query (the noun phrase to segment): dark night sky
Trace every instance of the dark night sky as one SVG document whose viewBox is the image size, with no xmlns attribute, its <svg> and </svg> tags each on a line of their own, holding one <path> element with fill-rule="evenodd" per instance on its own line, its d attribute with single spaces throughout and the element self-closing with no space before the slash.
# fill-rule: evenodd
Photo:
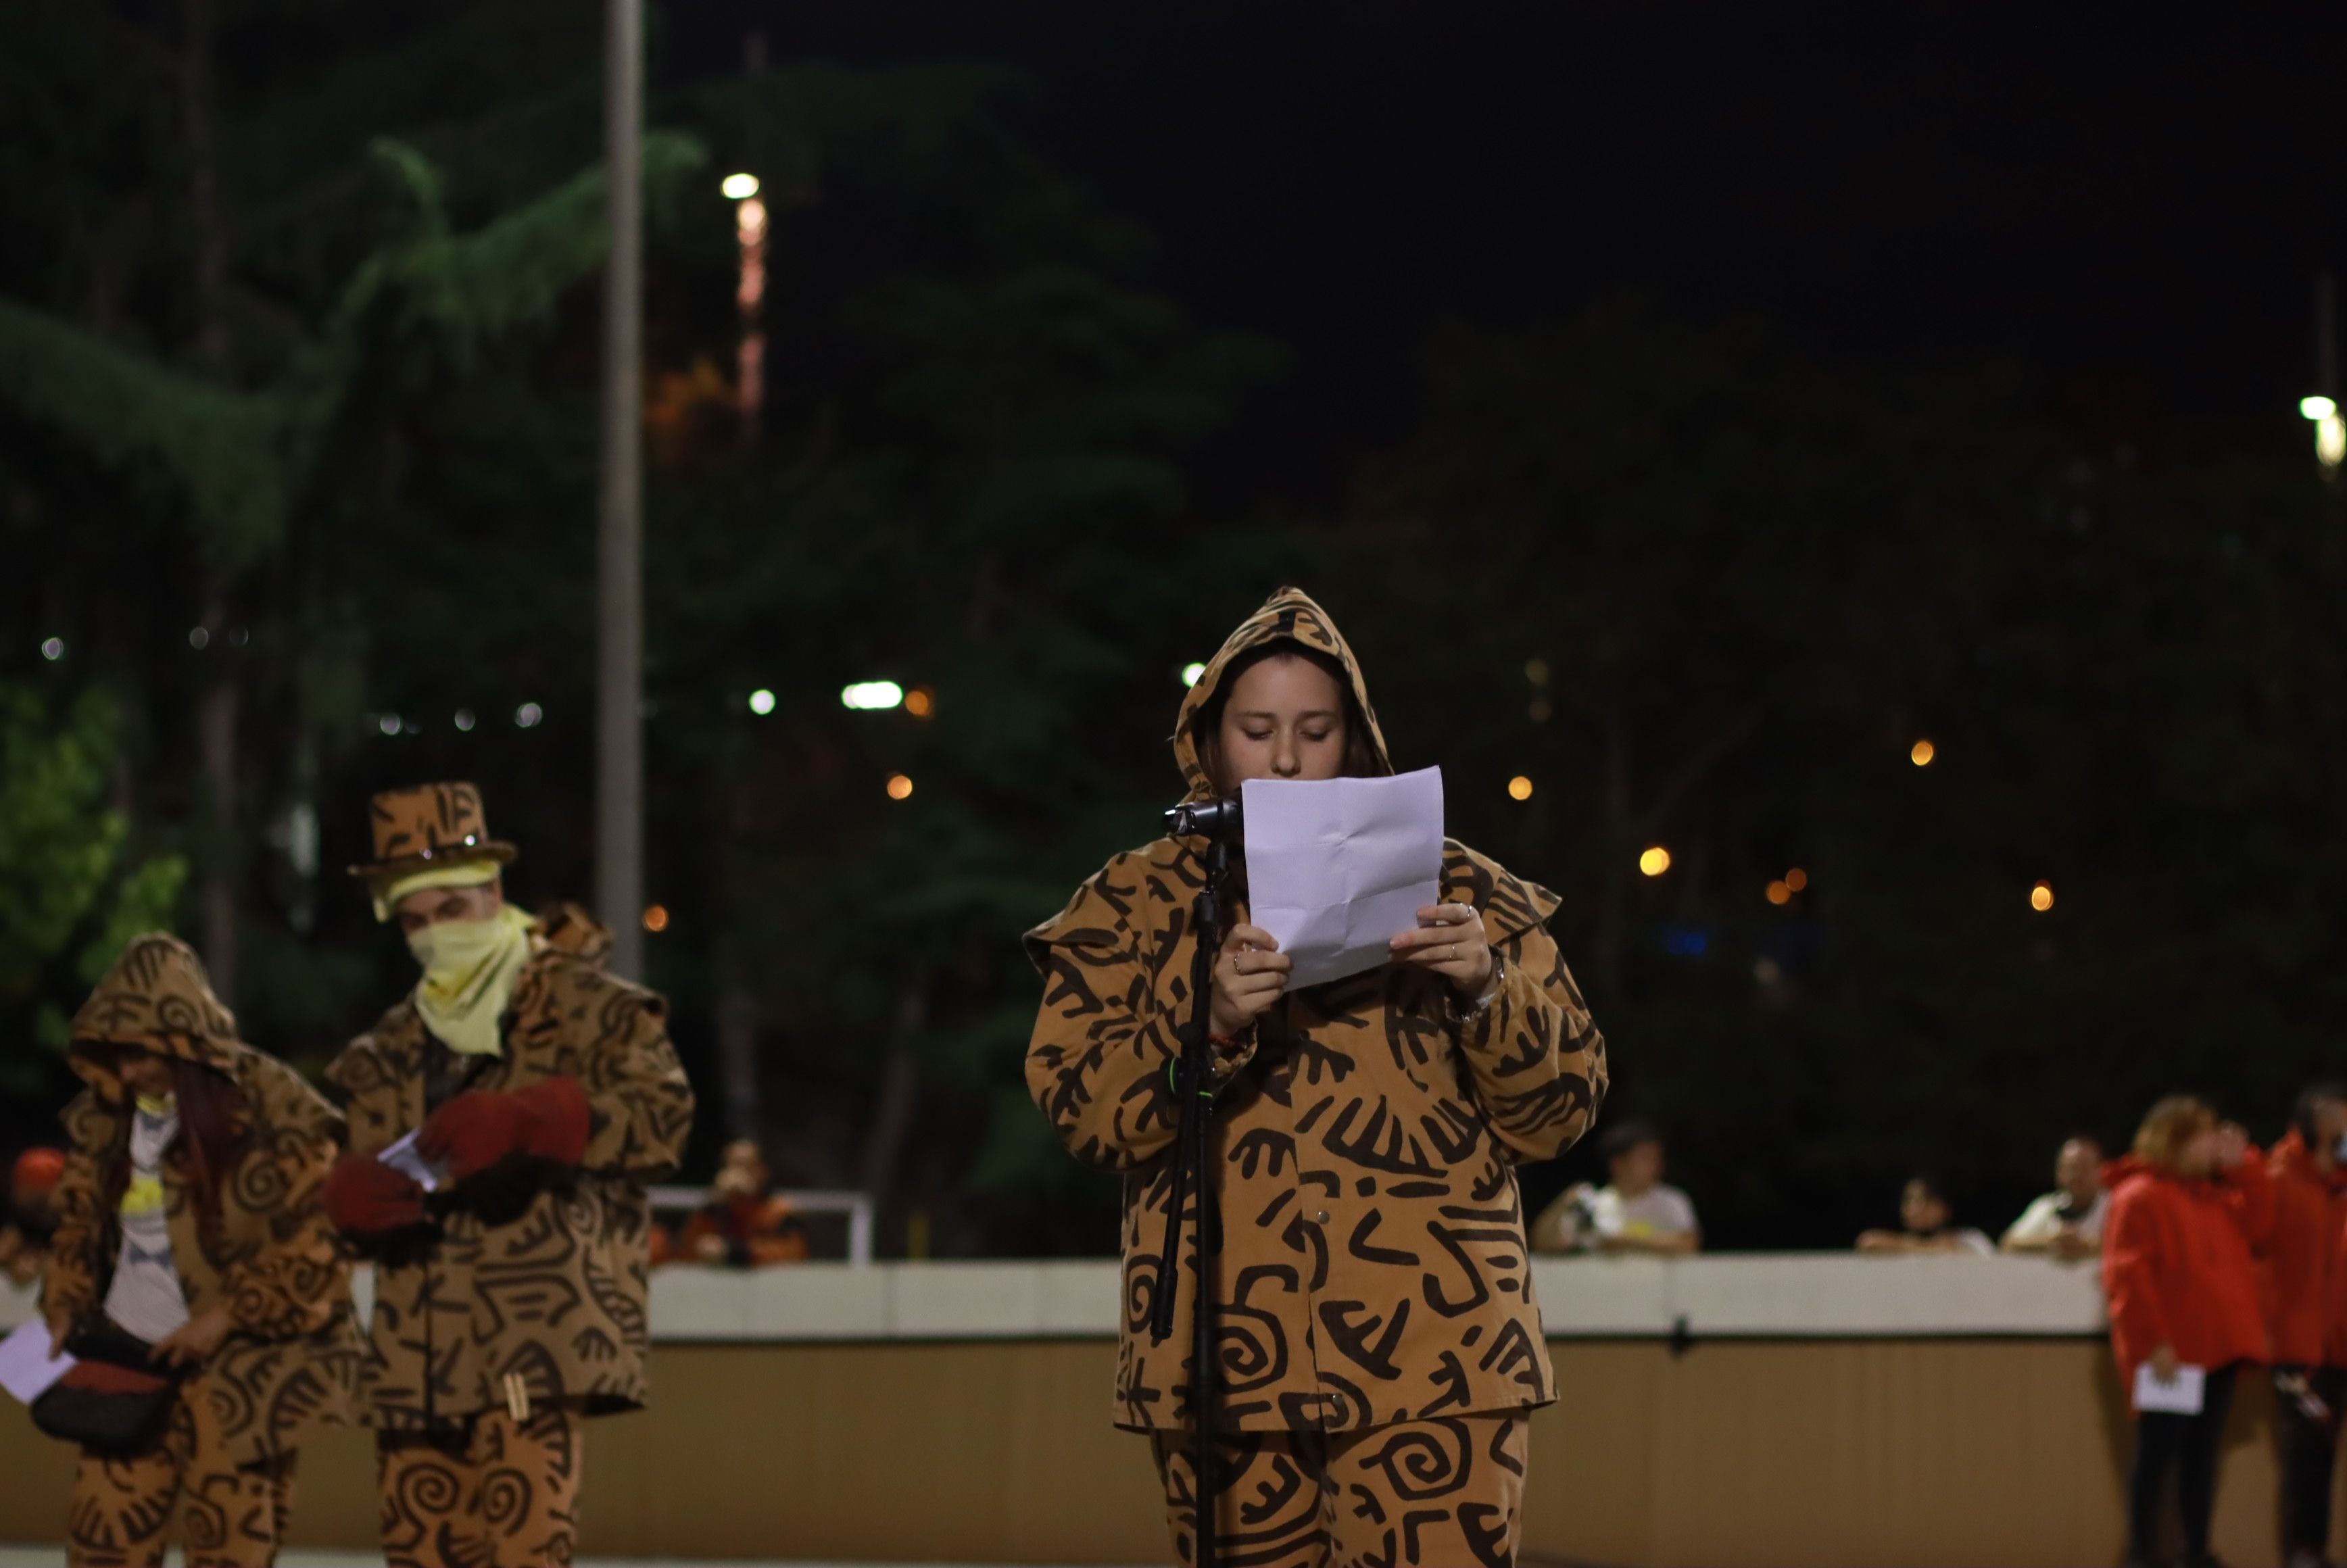
<svg viewBox="0 0 2347 1568">
<path fill-rule="evenodd" d="M 737 70 L 745 31 L 763 28 L 774 56 L 866 64 L 979 57 L 1026 66 L 1044 88 L 1034 130 L 1049 152 L 1157 236 L 1162 282 L 1205 323 L 1259 331 L 1295 350 L 1296 365 L 1249 442 L 1252 487 L 1314 501 L 1331 495 L 1356 457 L 1407 427 L 1426 333 L 1449 316 L 1505 323 L 1635 285 L 1696 313 L 1759 312 L 1826 348 L 1895 364 L 2010 354 L 2052 388 L 2115 387 L 2140 418 L 2180 418 L 2301 440 L 2293 405 L 2312 380 L 2311 274 L 2347 254 L 2347 8 L 2200 11 L 2195 23 L 2054 7 L 1536 6 L 1135 0 L 870 0 L 822 7 L 787 0 L 707 0 L 671 11 L 667 68 L 689 76 Z"/>
</svg>

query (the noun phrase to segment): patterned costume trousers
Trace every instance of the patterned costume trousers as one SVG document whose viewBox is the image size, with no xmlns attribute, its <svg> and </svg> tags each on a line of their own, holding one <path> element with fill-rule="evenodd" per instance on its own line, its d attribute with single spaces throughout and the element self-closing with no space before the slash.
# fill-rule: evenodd
<svg viewBox="0 0 2347 1568">
<path fill-rule="evenodd" d="M 503 1410 L 485 1411 L 460 1424 L 425 1433 L 382 1433 L 377 1445 L 381 1532 L 389 1568 L 561 1568 L 574 1558 L 584 1423 L 577 1412 L 558 1407 L 538 1411 L 518 1421 Z"/>
<path fill-rule="evenodd" d="M 1233 1568 L 1504 1568 L 1515 1562 L 1526 1466 L 1529 1413 L 1519 1410 L 1396 1423 L 1335 1434 L 1309 1431 L 1232 1433 L 1218 1441 L 1217 1545 L 1220 1561 Z M 1194 1562 L 1195 1501 L 1190 1434 L 1167 1430 L 1152 1434 L 1153 1452 L 1163 1484 L 1178 1563 Z"/>
<path fill-rule="evenodd" d="M 67 1562 L 75 1568 L 152 1568 L 163 1562 L 166 1528 L 176 1500 L 182 1510 L 182 1545 L 188 1568 L 266 1568 L 274 1561 L 291 1509 L 296 1456 L 289 1452 L 245 1467 L 232 1464 L 222 1451 L 220 1424 L 202 1376 L 184 1382 L 163 1433 L 150 1449 L 128 1456 L 81 1453 L 74 1481 L 67 1535 Z"/>
</svg>

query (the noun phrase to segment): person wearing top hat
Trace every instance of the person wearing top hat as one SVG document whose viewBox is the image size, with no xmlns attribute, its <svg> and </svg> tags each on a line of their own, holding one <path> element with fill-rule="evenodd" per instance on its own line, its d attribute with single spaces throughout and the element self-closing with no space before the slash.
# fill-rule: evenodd
<svg viewBox="0 0 2347 1568">
<path fill-rule="evenodd" d="M 376 1440 L 384 1555 L 393 1565 L 563 1563 L 573 1558 L 585 1419 L 644 1404 L 650 1215 L 645 1185 L 673 1172 L 689 1135 L 695 1101 L 665 1030 L 665 1003 L 653 992 L 603 972 L 604 934 L 572 906 L 540 922 L 505 900 L 501 874 L 518 851 L 489 833 L 477 789 L 448 782 L 387 791 L 372 800 L 374 859 L 350 869 L 368 888 L 378 920 L 397 924 L 422 969 L 417 984 L 327 1069 L 345 1102 L 349 1143 L 326 1182 L 326 1211 L 347 1238 L 376 1263 L 371 1349 L 361 1389 Z"/>
</svg>

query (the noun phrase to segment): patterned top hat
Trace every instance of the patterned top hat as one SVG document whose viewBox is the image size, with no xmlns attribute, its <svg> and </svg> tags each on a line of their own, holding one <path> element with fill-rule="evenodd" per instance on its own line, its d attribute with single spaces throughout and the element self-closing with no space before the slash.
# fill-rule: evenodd
<svg viewBox="0 0 2347 1568">
<path fill-rule="evenodd" d="M 409 786 L 376 794 L 370 802 L 374 860 L 348 868 L 354 876 L 386 881 L 440 866 L 487 861 L 507 865 L 518 856 L 515 845 L 490 837 L 478 789 L 470 783 L 440 783 Z"/>
</svg>

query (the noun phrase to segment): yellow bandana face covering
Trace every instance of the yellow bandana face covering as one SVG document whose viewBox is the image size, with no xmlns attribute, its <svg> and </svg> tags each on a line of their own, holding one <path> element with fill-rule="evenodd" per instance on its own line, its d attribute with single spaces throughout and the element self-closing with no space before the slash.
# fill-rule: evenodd
<svg viewBox="0 0 2347 1568">
<path fill-rule="evenodd" d="M 500 1020 L 519 972 L 530 955 L 531 917 L 509 904 L 486 919 L 440 921 L 408 933 L 407 941 L 424 973 L 413 997 L 426 1027 L 455 1051 L 469 1055 L 501 1055 Z"/>
</svg>

